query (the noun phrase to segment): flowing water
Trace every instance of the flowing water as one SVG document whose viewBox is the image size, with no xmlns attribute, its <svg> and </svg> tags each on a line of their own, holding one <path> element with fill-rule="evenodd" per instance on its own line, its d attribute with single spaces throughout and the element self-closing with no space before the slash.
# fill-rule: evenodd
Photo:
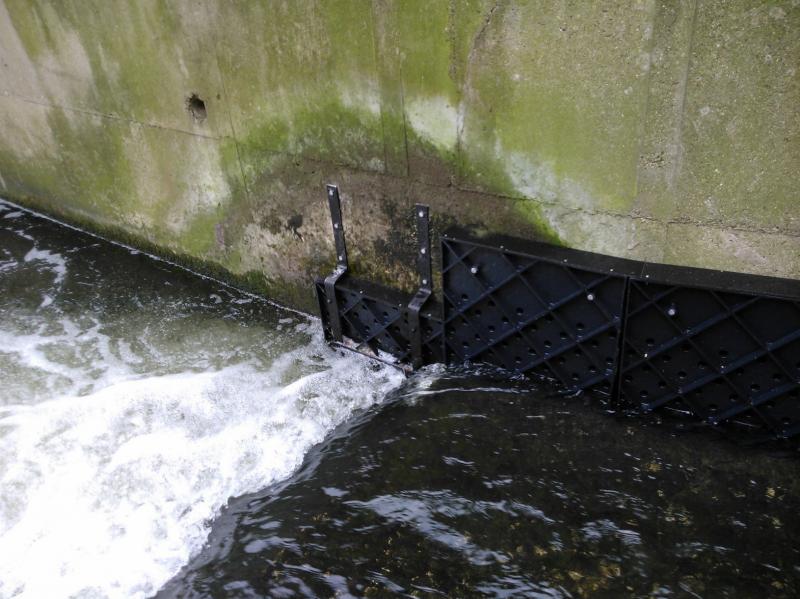
<svg viewBox="0 0 800 599">
<path fill-rule="evenodd" d="M 213 518 L 229 498 L 256 491 L 291 474 L 301 463 L 305 452 L 350 415 L 384 398 L 403 378 L 390 368 L 378 368 L 352 355 L 340 356 L 325 346 L 317 323 L 118 246 L 113 246 L 0 204 L 0 484 L 0 596 L 39 599 L 62 597 L 149 597 L 203 547 Z"/>
<path fill-rule="evenodd" d="M 326 348 L 317 321 L 277 307 L 119 246 L 114 246 L 0 202 L 0 598 L 387 596 L 508 597 L 793 597 L 800 594 L 800 480 L 795 452 L 743 447 L 709 435 L 673 431 L 667 426 L 604 414 L 590 398 L 561 398 L 533 383 L 497 372 L 433 367 L 406 379 L 392 369 Z"/>
</svg>

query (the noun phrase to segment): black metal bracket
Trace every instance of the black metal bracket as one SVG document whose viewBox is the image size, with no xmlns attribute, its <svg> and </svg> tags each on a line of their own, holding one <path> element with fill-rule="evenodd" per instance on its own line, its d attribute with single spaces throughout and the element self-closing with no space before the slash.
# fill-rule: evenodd
<svg viewBox="0 0 800 599">
<path fill-rule="evenodd" d="M 430 232 L 427 206 L 419 205 L 415 207 L 417 243 L 416 269 L 419 276 L 419 289 L 413 297 L 398 290 L 354 278 L 349 273 L 338 187 L 328 184 L 327 191 L 337 256 L 335 271 L 323 279 L 317 279 L 315 287 L 326 340 L 339 347 L 360 353 L 376 360 L 387 362 L 394 358 L 393 365 L 406 372 L 424 364 L 442 361 L 441 320 L 438 306 L 432 306 L 432 274 Z M 420 313 L 424 306 L 428 308 L 425 314 Z"/>
<path fill-rule="evenodd" d="M 348 261 L 345 241 L 344 226 L 341 210 L 338 186 L 329 184 L 326 188 L 332 223 L 337 260 L 334 272 L 327 276 L 324 281 L 325 295 L 329 310 L 330 333 L 333 340 L 341 343 L 343 340 L 340 313 L 335 290 L 337 283 L 348 270 Z"/>
<path fill-rule="evenodd" d="M 326 339 L 335 345 L 390 363 L 406 371 L 433 363 L 485 363 L 554 382 L 567 393 L 587 392 L 610 407 L 632 413 L 653 412 L 747 435 L 748 439 L 800 437 L 800 281 L 646 263 L 501 236 L 474 238 L 462 231 L 446 231 L 441 236 L 441 283 L 434 297 L 428 206 L 416 205 L 414 215 L 417 236 L 416 269 L 420 283 L 414 295 L 359 279 L 349 273 L 338 189 L 330 184 L 327 189 L 337 255 L 335 272 L 315 283 Z"/>
<path fill-rule="evenodd" d="M 417 270 L 419 277 L 419 288 L 408 305 L 408 314 L 410 331 L 412 367 L 416 369 L 423 365 L 423 351 L 422 330 L 420 320 L 420 312 L 422 308 L 432 295 L 432 276 L 429 219 L 429 207 L 418 203 L 415 207 L 415 215 L 417 234 Z"/>
</svg>

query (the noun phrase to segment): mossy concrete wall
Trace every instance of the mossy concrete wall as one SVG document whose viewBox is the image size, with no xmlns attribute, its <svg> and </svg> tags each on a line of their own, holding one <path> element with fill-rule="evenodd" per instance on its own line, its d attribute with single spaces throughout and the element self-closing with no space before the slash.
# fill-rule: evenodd
<svg viewBox="0 0 800 599">
<path fill-rule="evenodd" d="M 408 287 L 413 286 L 411 204 L 430 203 L 436 227 L 458 222 L 478 234 L 497 231 L 619 256 L 800 278 L 800 2 L 796 0 L 610 1 L 412 0 L 137 0 L 0 0 L 0 195 L 232 277 L 296 307 L 313 309 L 310 278 L 332 267 L 333 249 L 324 191 L 327 181 L 341 185 L 352 263 L 361 274 Z M 186 109 L 192 93 L 205 102 L 205 120 Z"/>
</svg>

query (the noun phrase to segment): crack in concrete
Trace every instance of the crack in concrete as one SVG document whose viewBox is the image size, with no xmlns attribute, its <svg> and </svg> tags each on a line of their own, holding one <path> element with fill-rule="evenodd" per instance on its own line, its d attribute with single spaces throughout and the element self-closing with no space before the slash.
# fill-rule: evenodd
<svg viewBox="0 0 800 599">
<path fill-rule="evenodd" d="M 251 197 L 245 174 L 244 166 L 241 158 L 240 145 L 233 122 L 233 117 L 223 70 L 221 66 L 218 37 L 213 33 L 214 58 L 222 90 L 222 92 L 226 100 L 223 104 L 227 107 L 228 122 L 236 154 L 236 158 L 240 173 L 242 186 L 245 196 L 249 201 Z M 212 17 L 208 7 L 208 3 L 204 2 L 204 6 L 207 18 L 211 19 Z"/>
<path fill-rule="evenodd" d="M 11 98 L 18 101 L 46 108 L 58 109 L 117 122 L 122 122 L 160 130 L 168 131 L 205 139 L 220 141 L 225 138 L 223 137 L 201 134 L 196 132 L 184 130 L 138 120 L 127 117 L 84 109 L 63 105 L 40 101 L 5 90 L 2 93 L 4 97 Z"/>
<path fill-rule="evenodd" d="M 493 18 L 501 3 L 501 0 L 495 0 L 493 5 L 485 16 L 483 24 L 474 37 L 468 54 L 467 63 L 467 67 L 473 60 L 475 51 L 477 50 L 478 44 L 483 38 Z"/>
<path fill-rule="evenodd" d="M 639 197 L 641 170 L 639 163 L 643 155 L 649 114 L 651 109 L 651 104 L 652 86 L 654 65 L 653 64 L 653 55 L 656 44 L 657 35 L 656 28 L 658 13 L 658 5 L 654 1 L 650 22 L 651 29 L 650 33 L 649 46 L 647 51 L 648 63 L 647 80 L 645 85 L 644 102 L 639 129 L 638 151 L 636 157 L 637 164 L 635 182 L 635 190 L 634 197 Z"/>
<path fill-rule="evenodd" d="M 675 150 L 674 160 L 666 174 L 666 179 L 670 191 L 674 191 L 676 178 L 682 167 L 683 152 L 682 137 L 688 91 L 688 83 L 691 64 L 691 60 L 694 44 L 697 26 L 698 10 L 698 1 L 694 0 L 692 10 L 692 16 L 690 28 L 689 41 L 687 48 L 685 67 L 679 84 L 681 97 L 677 112 L 678 116 L 673 141 L 673 146 Z"/>
<path fill-rule="evenodd" d="M 394 170 L 401 170 L 406 177 L 409 175 L 409 159 L 408 126 L 405 107 L 405 90 L 403 70 L 403 54 L 396 51 L 401 45 L 396 37 L 399 33 L 387 24 L 387 12 L 391 10 L 390 3 L 379 0 L 373 0 L 370 5 L 371 15 L 373 58 L 380 96 L 381 130 L 383 138 L 384 157 L 383 174 L 394 174 Z M 393 132 L 387 133 L 387 118 L 399 117 L 402 121 L 402 158 L 394 151 L 390 149 L 399 146 Z"/>
<path fill-rule="evenodd" d="M 748 233 L 753 233 L 771 235 L 776 233 L 791 238 L 800 238 L 800 231 L 775 227 L 766 228 L 762 227 L 744 227 L 740 225 L 730 225 L 721 223 L 717 221 L 704 221 L 676 218 L 664 220 L 656 217 L 638 214 L 625 214 L 574 206 L 567 206 L 557 201 L 546 201 L 541 199 L 524 197 L 498 193 L 489 193 L 463 186 L 429 182 L 411 179 L 405 176 L 354 169 L 351 165 L 309 158 L 303 158 L 304 162 L 321 166 L 331 166 L 348 169 L 354 172 L 390 179 L 405 185 L 408 193 L 414 187 L 418 186 L 426 189 L 437 190 L 455 190 L 464 194 L 471 194 L 477 197 L 486 197 L 499 198 L 514 202 L 533 202 L 547 208 L 559 210 L 561 215 L 581 214 L 590 217 L 610 217 L 618 219 L 649 223 L 656 225 L 661 224 L 665 228 L 670 225 L 688 225 Z M 290 156 L 297 159 L 295 155 L 276 153 L 277 156 Z"/>
<path fill-rule="evenodd" d="M 458 191 L 502 198 L 517 202 L 534 202 L 548 208 L 560 209 L 564 215 L 581 213 L 590 217 L 605 216 L 634 221 L 648 222 L 667 226 L 674 225 L 690 225 L 700 227 L 709 227 L 719 230 L 770 235 L 778 234 L 791 238 L 800 238 L 800 232 L 779 227 L 748 227 L 726 224 L 711 220 L 694 220 L 686 218 L 674 218 L 663 220 L 651 216 L 623 214 L 599 210 L 593 210 L 581 207 L 566 207 L 560 202 L 495 193 L 489 194 L 457 185 L 453 185 Z M 218 137 L 208 136 L 131 119 L 41 102 L 6 92 L 3 94 L 17 100 L 44 107 L 68 110 L 110 120 L 124 122 L 211 140 L 225 140 L 228 136 Z M 232 138 L 236 148 L 239 167 L 245 192 L 249 196 L 249 192 L 239 151 L 239 144 L 231 121 Z M 368 174 L 374 174 L 373 172 L 354 169 L 348 164 L 304 158 L 306 162 L 345 168 Z M 421 182 L 408 181 L 409 185 L 416 182 L 433 189 L 449 189 L 450 185 Z M 408 178 L 381 172 L 380 176 L 403 180 Z M 297 157 L 293 155 L 275 152 L 276 155 Z M 224 78 L 220 72 L 224 91 Z M 0 179 L 6 189 L 5 181 Z"/>
<path fill-rule="evenodd" d="M 800 239 L 800 232 L 789 229 L 784 229 L 778 226 L 770 227 L 761 227 L 751 228 L 723 223 L 719 221 L 709 220 L 700 221 L 687 218 L 675 218 L 664 221 L 667 226 L 672 225 L 688 225 L 700 228 L 711 228 L 719 230 L 761 234 L 770 236 L 775 235 L 780 235 L 786 237 Z"/>
<path fill-rule="evenodd" d="M 372 41 L 373 60 L 375 71 L 376 80 L 379 81 L 379 88 L 383 88 L 381 74 L 379 66 L 379 58 L 377 37 L 378 35 L 377 17 L 375 11 L 375 2 L 370 2 L 370 12 L 372 27 Z M 383 171 L 388 173 L 389 167 L 389 153 L 384 115 L 384 98 L 383 89 L 381 89 L 381 133 L 383 145 Z"/>
<path fill-rule="evenodd" d="M 462 158 L 463 138 L 466 106 L 464 100 L 465 92 L 470 89 L 470 85 L 472 72 L 471 66 L 474 61 L 475 56 L 479 44 L 483 39 L 494 17 L 495 13 L 500 6 L 502 0 L 495 0 L 491 7 L 484 18 L 483 24 L 473 37 L 464 67 L 462 88 L 459 92 L 460 97 L 456 117 L 456 142 L 455 146 L 456 160 L 460 162 Z M 451 0 L 451 14 L 454 14 L 453 2 L 456 0 Z"/>
</svg>

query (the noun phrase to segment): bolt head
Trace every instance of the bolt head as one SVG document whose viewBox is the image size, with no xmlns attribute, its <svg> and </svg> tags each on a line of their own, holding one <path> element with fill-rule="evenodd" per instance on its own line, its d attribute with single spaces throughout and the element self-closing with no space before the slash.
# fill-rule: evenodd
<svg viewBox="0 0 800 599">
<path fill-rule="evenodd" d="M 425 249 L 424 247 L 420 249 L 420 253 L 424 255 L 425 253 L 426 255 L 426 247 Z"/>
<path fill-rule="evenodd" d="M 479 269 L 478 268 L 477 266 L 473 266 L 470 268 L 470 272 L 474 275 L 477 274 Z"/>
<path fill-rule="evenodd" d="M 423 285 L 427 285 L 428 281 L 427 279 L 422 279 L 422 283 Z"/>
<path fill-rule="evenodd" d="M 676 315 L 677 313 L 677 309 L 675 307 L 671 307 L 667 310 L 667 314 L 671 317 L 677 316 Z"/>
<path fill-rule="evenodd" d="M 424 217 L 424 211 L 419 211 L 418 214 L 419 217 L 422 218 Z"/>
<path fill-rule="evenodd" d="M 594 293 L 588 293 L 586 297 L 587 300 L 590 301 L 590 302 L 595 300 L 595 296 Z"/>
</svg>

